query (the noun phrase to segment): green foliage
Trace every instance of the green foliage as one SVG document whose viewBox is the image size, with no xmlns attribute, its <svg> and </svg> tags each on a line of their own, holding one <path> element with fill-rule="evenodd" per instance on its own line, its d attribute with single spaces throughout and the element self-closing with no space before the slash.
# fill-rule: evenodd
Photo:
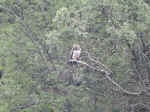
<svg viewBox="0 0 150 112">
<path fill-rule="evenodd" d="M 124 104 L 126 98 L 115 96 L 111 89 L 114 89 L 113 85 L 111 84 L 102 77 L 102 75 L 85 67 L 79 65 L 74 72 L 71 66 L 67 64 L 71 47 L 74 42 L 80 44 L 83 52 L 83 60 L 91 64 L 92 64 L 86 57 L 84 53 L 87 52 L 98 61 L 100 61 L 112 70 L 113 74 L 112 78 L 123 85 L 130 79 L 130 72 L 132 72 L 131 56 L 131 52 L 127 45 L 129 44 L 133 47 L 136 42 L 140 40 L 138 33 L 144 33 L 143 39 L 146 43 L 150 43 L 149 35 L 150 21 L 150 5 L 143 0 L 67 0 L 8 0 L 1 0 L 0 3 L 0 70 L 5 71 L 0 80 L 0 112 L 6 112 L 14 110 L 21 112 L 75 112 L 94 112 L 98 111 L 111 112 L 122 112 L 119 105 Z M 80 75 L 80 80 L 82 84 L 78 86 L 72 83 L 70 77 L 75 74 Z M 20 105 L 26 107 L 22 109 L 19 108 Z M 27 105 L 34 101 L 34 105 Z M 115 98 L 118 101 L 114 102 Z M 111 106 L 114 104 L 115 107 Z M 93 64 L 93 66 L 98 66 Z"/>
</svg>

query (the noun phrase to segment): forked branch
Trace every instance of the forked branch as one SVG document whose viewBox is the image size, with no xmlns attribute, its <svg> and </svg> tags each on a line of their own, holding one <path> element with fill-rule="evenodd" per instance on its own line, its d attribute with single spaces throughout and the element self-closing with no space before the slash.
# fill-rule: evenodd
<svg viewBox="0 0 150 112">
<path fill-rule="evenodd" d="M 96 68 L 93 66 L 92 66 L 85 62 L 80 60 L 69 60 L 69 63 L 71 63 L 75 61 L 77 63 L 85 66 L 94 70 L 95 71 L 97 71 L 104 75 L 104 77 L 108 80 L 120 90 L 125 94 L 130 95 L 136 95 L 137 96 L 142 94 L 143 92 L 142 91 L 136 92 L 131 92 L 125 89 L 111 78 L 110 75 L 111 74 L 113 73 L 110 69 L 103 64 L 99 63 L 98 63 L 101 67 L 102 65 L 104 69 L 100 69 Z M 92 60 L 96 62 L 97 62 L 97 61 L 93 59 L 90 57 L 90 60 Z"/>
</svg>

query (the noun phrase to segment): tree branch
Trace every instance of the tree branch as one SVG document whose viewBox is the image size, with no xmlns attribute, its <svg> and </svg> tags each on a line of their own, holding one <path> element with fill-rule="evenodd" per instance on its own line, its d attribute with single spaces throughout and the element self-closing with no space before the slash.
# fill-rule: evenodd
<svg viewBox="0 0 150 112">
<path fill-rule="evenodd" d="M 114 85 L 120 89 L 118 90 L 120 90 L 124 93 L 128 95 L 139 95 L 143 92 L 142 91 L 136 92 L 131 92 L 127 90 L 122 87 L 109 76 L 110 74 L 110 72 L 112 73 L 112 71 L 111 71 L 110 70 L 111 69 L 107 69 L 109 70 L 108 72 L 106 69 L 98 69 L 90 65 L 83 61 L 73 60 L 69 60 L 70 64 L 71 62 L 75 62 L 88 67 L 94 70 L 95 71 L 97 71 L 103 74 L 107 80 L 108 80 Z M 105 67 L 104 64 L 100 64 L 104 67 Z"/>
<path fill-rule="evenodd" d="M 20 21 L 19 23 L 23 26 L 25 31 L 24 32 L 27 36 L 29 38 L 39 51 L 39 53 L 43 61 L 47 67 L 49 72 L 51 71 L 49 67 L 50 67 L 51 64 L 53 68 L 53 70 L 56 70 L 56 68 L 52 59 L 48 60 L 46 55 L 47 55 L 49 54 L 45 54 L 44 51 L 45 50 L 43 46 L 39 41 L 39 37 L 38 39 L 37 35 L 33 35 L 32 29 L 31 29 L 27 23 L 25 23 L 23 19 L 21 19 L 25 17 L 21 17 L 17 15 L 14 11 L 8 8 L 4 7 L 1 5 L 0 4 L 0 9 L 4 11 L 5 12 L 9 13 L 9 14 L 14 16 L 18 18 Z M 23 16 L 25 15 L 20 15 Z"/>
</svg>

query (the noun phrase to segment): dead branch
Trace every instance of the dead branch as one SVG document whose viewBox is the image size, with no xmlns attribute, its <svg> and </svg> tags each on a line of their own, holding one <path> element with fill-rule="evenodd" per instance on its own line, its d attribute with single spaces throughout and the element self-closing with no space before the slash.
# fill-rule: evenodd
<svg viewBox="0 0 150 112">
<path fill-rule="evenodd" d="M 90 65 L 83 61 L 73 60 L 69 60 L 70 64 L 72 61 L 76 61 L 76 63 L 86 66 L 94 70 L 95 71 L 97 71 L 103 74 L 106 79 L 108 80 L 114 85 L 120 89 L 118 90 L 120 90 L 124 93 L 128 95 L 139 95 L 143 92 L 142 91 L 136 92 L 131 92 L 127 90 L 122 87 L 109 76 L 110 75 L 110 69 L 108 69 L 109 71 L 108 71 L 105 69 L 106 70 L 102 69 L 98 69 Z M 104 67 L 105 67 L 103 63 L 102 65 Z M 94 60 L 93 58 L 92 60 Z M 112 74 L 112 71 L 111 72 Z"/>
</svg>

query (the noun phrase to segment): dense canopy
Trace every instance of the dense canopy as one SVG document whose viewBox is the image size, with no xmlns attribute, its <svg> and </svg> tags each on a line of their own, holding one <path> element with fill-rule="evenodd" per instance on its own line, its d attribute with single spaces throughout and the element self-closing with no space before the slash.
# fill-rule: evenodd
<svg viewBox="0 0 150 112">
<path fill-rule="evenodd" d="M 0 112 L 150 112 L 150 4 L 149 0 L 0 0 Z M 76 44 L 80 46 L 82 50 L 80 52 L 76 51 L 78 59 L 74 60 L 70 60 L 70 54 L 73 44 Z"/>
</svg>

